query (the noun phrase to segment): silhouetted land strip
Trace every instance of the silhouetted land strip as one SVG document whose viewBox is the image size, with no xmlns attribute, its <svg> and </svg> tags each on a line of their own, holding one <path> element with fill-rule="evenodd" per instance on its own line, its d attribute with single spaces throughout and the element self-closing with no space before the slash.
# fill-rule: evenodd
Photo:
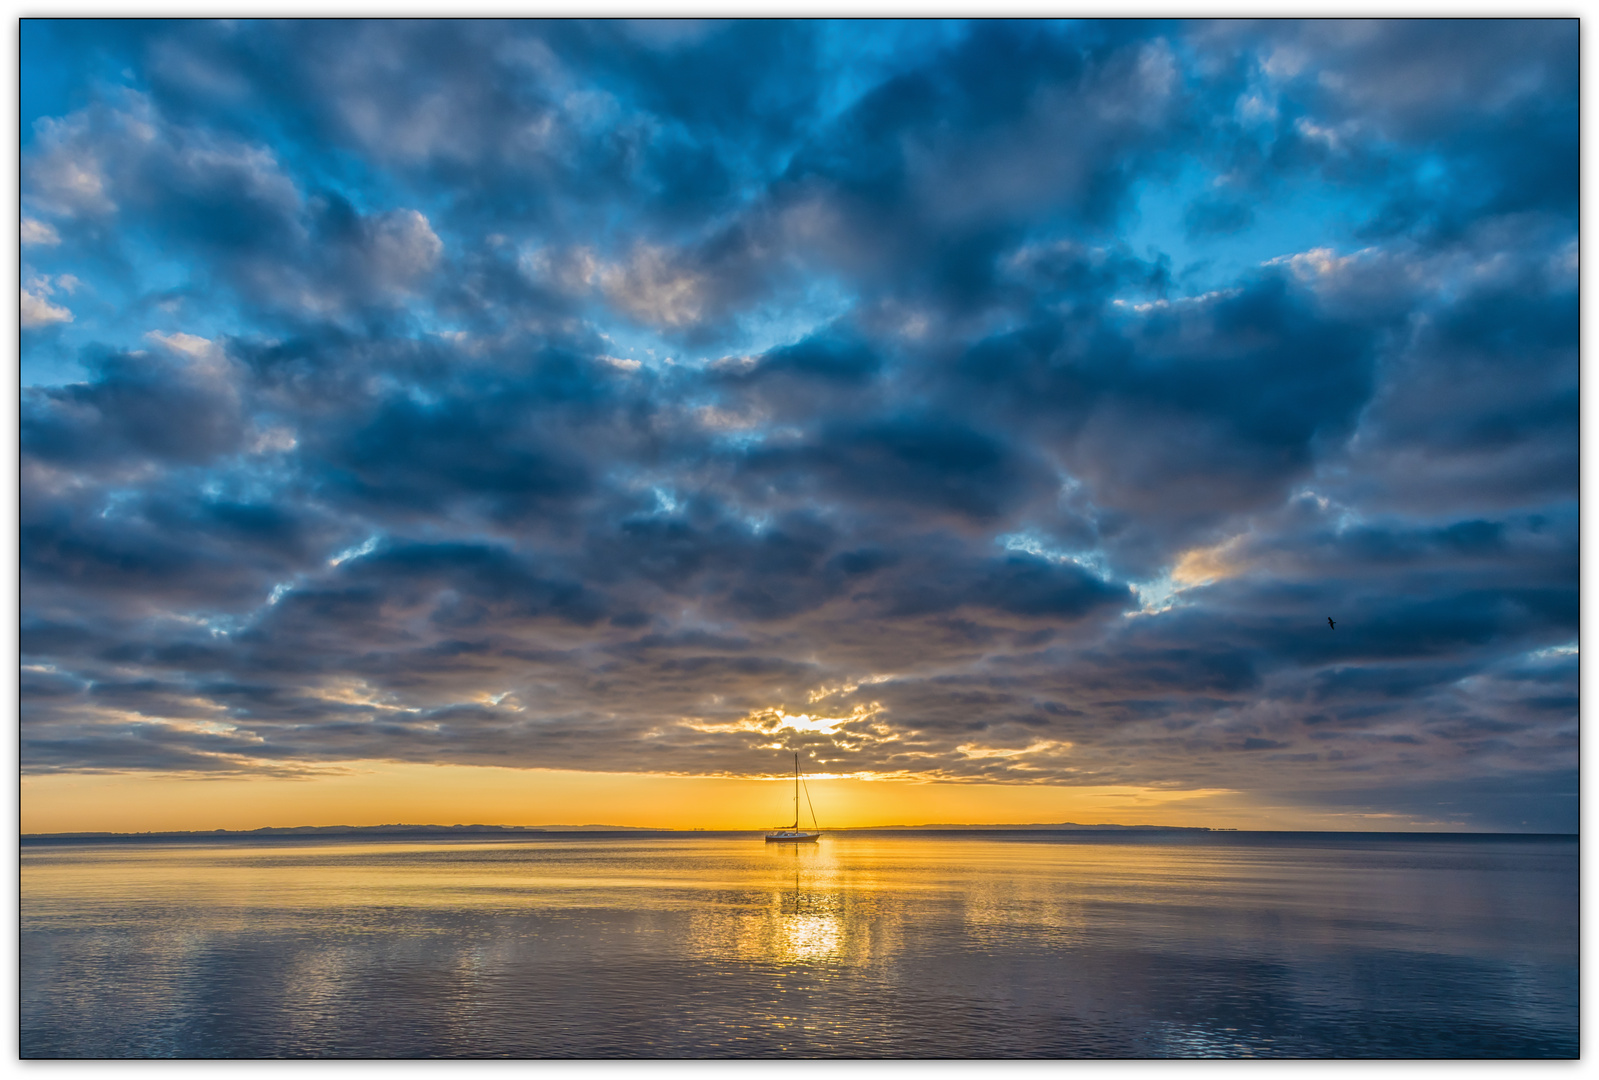
<svg viewBox="0 0 1599 1080">
<path fill-rule="evenodd" d="M 124 833 L 96 832 L 21 834 L 22 844 L 86 841 L 239 841 L 295 839 L 402 838 L 444 839 L 465 836 L 517 837 L 535 835 L 617 834 L 644 835 L 677 834 L 680 830 L 658 829 L 605 825 L 568 825 L 538 826 L 393 824 L 373 826 L 324 826 L 264 827 L 252 830 L 214 830 Z"/>
<path fill-rule="evenodd" d="M 593 824 L 567 825 L 515 826 L 478 824 L 458 825 L 393 824 L 373 826 L 324 826 L 264 827 L 252 830 L 216 830 L 125 833 L 99 832 L 23 834 L 23 843 L 124 840 L 261 840 L 319 838 L 402 838 L 501 837 L 611 834 L 671 836 L 734 835 L 751 830 L 672 829 Z M 1011 825 L 959 824 L 897 825 L 827 830 L 834 832 L 1027 832 L 1034 831 L 1065 832 L 1139 831 L 1144 832 L 1210 832 L 1205 828 L 1138 825 L 1085 825 L 1063 823 Z"/>
</svg>

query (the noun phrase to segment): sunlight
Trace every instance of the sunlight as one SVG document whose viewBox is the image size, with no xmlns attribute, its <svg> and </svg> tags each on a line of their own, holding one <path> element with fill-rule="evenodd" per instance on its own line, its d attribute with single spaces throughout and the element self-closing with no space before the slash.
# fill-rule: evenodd
<svg viewBox="0 0 1599 1080">
<path fill-rule="evenodd" d="M 754 732 L 772 735 L 784 730 L 831 735 L 836 734 L 846 725 L 869 721 L 883 712 L 883 707 L 878 701 L 855 706 L 848 715 L 832 717 L 805 713 L 793 714 L 779 707 L 757 710 L 735 721 L 721 724 L 692 719 L 683 720 L 682 725 L 705 733 Z M 893 738 L 892 733 L 884 731 L 885 738 Z"/>
</svg>

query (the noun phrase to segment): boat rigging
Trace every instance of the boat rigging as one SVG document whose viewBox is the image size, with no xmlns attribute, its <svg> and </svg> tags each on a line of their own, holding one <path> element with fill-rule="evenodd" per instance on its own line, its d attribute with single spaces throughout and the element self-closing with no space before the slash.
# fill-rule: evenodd
<svg viewBox="0 0 1599 1080">
<path fill-rule="evenodd" d="M 814 806 L 810 804 L 807 787 L 806 792 L 807 804 L 810 808 L 813 820 L 814 831 L 802 831 L 799 826 L 800 817 L 799 808 L 800 780 L 798 753 L 794 754 L 794 779 L 795 785 L 794 802 L 795 810 L 793 826 L 786 828 L 781 828 L 768 832 L 765 836 L 766 842 L 799 843 L 815 843 L 821 834 L 814 812 Z"/>
</svg>

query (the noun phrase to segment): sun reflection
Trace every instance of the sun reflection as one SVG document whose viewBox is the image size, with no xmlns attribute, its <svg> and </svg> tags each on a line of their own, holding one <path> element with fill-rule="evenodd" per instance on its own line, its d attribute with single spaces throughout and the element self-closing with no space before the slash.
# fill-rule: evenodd
<svg viewBox="0 0 1599 1080">
<path fill-rule="evenodd" d="M 850 924 L 847 892 L 832 858 L 823 850 L 775 850 L 765 853 L 776 862 L 768 885 L 736 906 L 698 913 L 692 919 L 691 948 L 702 957 L 778 968 L 824 966 L 861 959 L 863 952 L 868 952 L 871 935 Z"/>
<path fill-rule="evenodd" d="M 820 914 L 792 914 L 780 919 L 773 936 L 771 960 L 787 964 L 814 962 L 837 956 L 841 951 L 843 936 L 842 921 L 835 916 Z"/>
</svg>

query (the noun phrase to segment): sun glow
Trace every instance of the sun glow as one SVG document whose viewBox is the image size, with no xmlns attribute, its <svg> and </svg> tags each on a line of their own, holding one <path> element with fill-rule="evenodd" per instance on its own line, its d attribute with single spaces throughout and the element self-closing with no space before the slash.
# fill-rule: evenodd
<svg viewBox="0 0 1599 1080">
<path fill-rule="evenodd" d="M 807 693 L 807 701 L 812 704 L 838 694 L 847 694 L 852 693 L 862 685 L 874 685 L 889 681 L 896 677 L 892 674 L 871 674 L 858 679 L 845 681 L 835 686 L 822 686 Z"/>
<path fill-rule="evenodd" d="M 1236 576 L 1246 567 L 1241 557 L 1242 542 L 1247 534 L 1239 534 L 1219 544 L 1203 548 L 1195 548 L 1183 553 L 1171 570 L 1171 580 L 1180 588 L 1189 588 Z"/>
<path fill-rule="evenodd" d="M 806 713 L 792 714 L 779 707 L 756 710 L 737 720 L 727 723 L 716 723 L 690 718 L 683 719 L 682 725 L 697 731 L 709 733 L 754 732 L 773 736 L 784 730 L 799 732 L 835 735 L 847 726 L 863 724 L 883 741 L 894 736 L 886 725 L 869 723 L 885 709 L 876 701 L 868 704 L 858 704 L 845 716 L 825 716 Z"/>
<path fill-rule="evenodd" d="M 678 829 L 762 829 L 791 811 L 791 778 L 677 776 L 358 761 L 295 774 L 170 774 L 117 772 L 32 775 L 22 778 L 21 829 L 22 833 L 247 830 L 266 826 L 415 824 L 588 825 Z M 911 776 L 830 776 L 806 775 L 810 796 L 823 829 L 938 823 L 1015 824 L 1057 822 L 1305 828 L 1310 816 L 1274 806 L 1268 816 L 1237 793 L 1221 789 L 1186 790 L 1133 787 L 947 782 Z"/>
</svg>

